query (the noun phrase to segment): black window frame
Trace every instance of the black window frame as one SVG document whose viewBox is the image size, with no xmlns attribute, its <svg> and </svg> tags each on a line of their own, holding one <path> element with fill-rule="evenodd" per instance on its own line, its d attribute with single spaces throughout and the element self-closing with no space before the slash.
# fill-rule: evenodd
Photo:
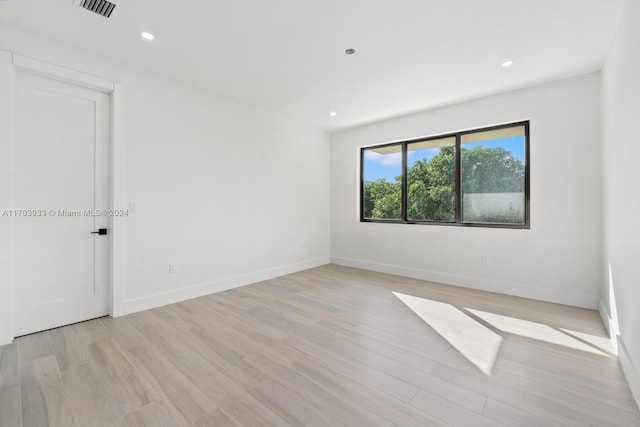
<svg viewBox="0 0 640 427">
<path fill-rule="evenodd" d="M 530 230 L 530 120 L 516 122 L 437 135 L 368 146 L 360 148 L 360 192 L 359 196 L 360 204 L 360 222 L 369 223 L 411 224 L 426 225 L 455 226 Z M 524 177 L 525 203 L 524 211 L 525 219 L 524 224 L 492 223 L 462 221 L 463 204 L 461 186 L 461 140 L 464 135 L 489 131 L 493 131 L 513 127 L 524 127 L 525 145 L 524 149 L 525 163 Z M 407 215 L 408 186 L 407 173 L 407 153 L 408 145 L 414 143 L 455 137 L 455 222 L 416 220 L 408 220 Z M 364 157 L 365 151 L 377 148 L 389 147 L 392 146 L 400 146 L 402 155 L 401 212 L 402 219 L 373 219 L 364 217 Z"/>
</svg>

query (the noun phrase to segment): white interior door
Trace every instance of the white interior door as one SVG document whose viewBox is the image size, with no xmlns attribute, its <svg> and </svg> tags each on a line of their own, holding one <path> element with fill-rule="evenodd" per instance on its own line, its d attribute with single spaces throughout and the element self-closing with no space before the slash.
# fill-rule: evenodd
<svg viewBox="0 0 640 427">
<path fill-rule="evenodd" d="M 108 263 L 109 235 L 90 234 L 102 228 L 108 228 L 109 218 L 103 211 L 108 209 L 109 199 L 109 94 L 27 73 L 17 72 L 15 89 L 14 188 L 14 260 L 14 335 L 19 336 L 101 316 L 108 315 Z"/>
</svg>

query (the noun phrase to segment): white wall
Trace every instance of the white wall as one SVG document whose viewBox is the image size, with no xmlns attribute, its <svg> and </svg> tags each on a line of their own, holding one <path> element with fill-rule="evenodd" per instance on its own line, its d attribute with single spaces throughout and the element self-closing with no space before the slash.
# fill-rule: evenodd
<svg viewBox="0 0 640 427">
<path fill-rule="evenodd" d="M 123 311 L 127 313 L 327 263 L 329 259 L 329 146 L 327 135 L 318 130 L 288 122 L 194 89 L 4 27 L 0 27 L 0 49 L 74 69 L 118 82 L 124 92 L 122 105 L 124 120 L 120 131 L 124 139 L 124 201 L 135 203 L 138 212 L 125 220 Z M 6 303 L 11 300 L 8 282 L 9 236 L 7 221 L 0 219 L 0 260 L 2 268 L 0 280 L 0 345 L 11 341 L 11 316 Z M 9 176 L 10 136 L 0 125 L 0 208 L 10 208 Z M 0 66 L 0 115 L 4 118 L 10 106 L 11 79 L 4 78 L 10 70 Z M 177 264 L 177 275 L 168 275 L 168 263 Z"/>
<path fill-rule="evenodd" d="M 600 74 L 596 73 L 377 123 L 331 135 L 331 260 L 335 263 L 481 289 L 595 309 L 598 305 L 601 250 Z M 358 147 L 515 121 L 531 119 L 531 230 L 517 230 L 371 223 L 358 223 Z M 488 265 L 480 265 L 481 256 L 488 257 Z"/>
<path fill-rule="evenodd" d="M 605 248 L 601 313 L 615 342 L 617 336 L 619 358 L 637 402 L 640 406 L 640 311 L 638 307 L 640 300 L 640 227 L 638 216 L 640 212 L 640 200 L 637 186 L 640 181 L 640 140 L 638 126 L 640 115 L 640 54 L 640 27 L 636 24 L 640 14 L 640 3 L 634 0 L 627 2 L 603 72 L 603 88 L 604 206 Z"/>
</svg>

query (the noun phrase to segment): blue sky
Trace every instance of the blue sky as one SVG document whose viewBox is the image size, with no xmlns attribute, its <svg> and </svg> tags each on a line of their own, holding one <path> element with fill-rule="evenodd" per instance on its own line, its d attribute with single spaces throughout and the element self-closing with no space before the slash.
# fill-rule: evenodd
<svg viewBox="0 0 640 427">
<path fill-rule="evenodd" d="M 383 155 L 370 151 L 365 151 L 364 168 L 364 177 L 365 181 L 375 181 L 379 179 L 384 179 L 388 182 L 395 182 L 395 177 L 401 176 L 401 166 L 402 162 L 401 153 L 396 153 Z M 472 149 L 479 146 L 490 148 L 502 147 L 511 152 L 513 156 L 524 162 L 524 137 L 519 136 L 508 138 L 464 144 L 462 149 Z M 438 154 L 439 148 L 409 151 L 408 166 L 411 167 L 419 160 L 425 159 L 430 160 Z"/>
</svg>

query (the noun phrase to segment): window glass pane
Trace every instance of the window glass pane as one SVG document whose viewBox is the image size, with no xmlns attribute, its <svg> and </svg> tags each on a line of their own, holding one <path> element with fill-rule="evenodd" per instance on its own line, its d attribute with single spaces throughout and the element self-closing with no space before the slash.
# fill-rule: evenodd
<svg viewBox="0 0 640 427">
<path fill-rule="evenodd" d="M 363 162 L 363 211 L 365 219 L 402 219 L 402 145 L 397 145 L 364 149 Z"/>
<path fill-rule="evenodd" d="M 462 135 L 461 144 L 462 221 L 504 224 L 525 224 L 525 130 L 524 125 L 490 131 L 479 132 Z"/>
<path fill-rule="evenodd" d="M 407 149 L 408 185 L 407 190 L 407 219 L 412 220 L 432 221 L 455 222 L 455 136 L 441 139 L 424 141 L 408 144 Z"/>
</svg>

